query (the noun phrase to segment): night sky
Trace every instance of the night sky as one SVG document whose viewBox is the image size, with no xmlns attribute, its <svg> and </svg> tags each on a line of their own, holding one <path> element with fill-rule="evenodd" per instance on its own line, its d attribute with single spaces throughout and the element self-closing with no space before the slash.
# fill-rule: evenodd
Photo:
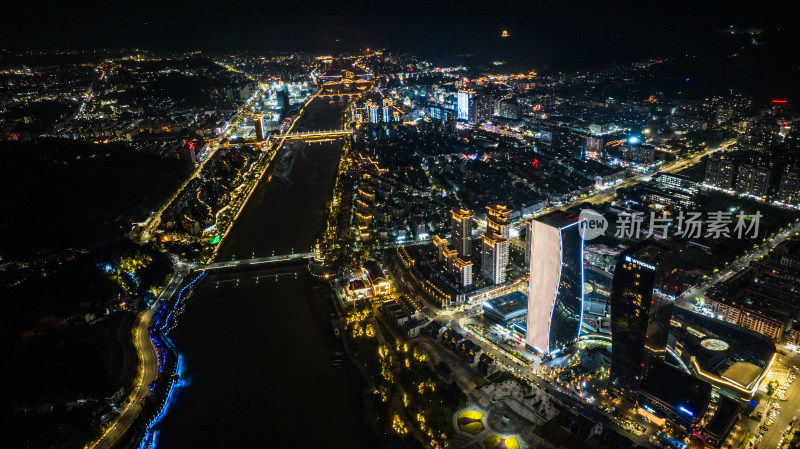
<svg viewBox="0 0 800 449">
<path fill-rule="evenodd" d="M 684 53 L 701 53 L 738 45 L 746 38 L 727 35 L 717 30 L 732 25 L 745 29 L 751 27 L 761 29 L 760 39 L 788 57 L 796 59 L 800 32 L 792 28 L 800 17 L 799 1 L 715 2 L 699 1 L 551 1 L 547 2 L 459 1 L 345 1 L 320 3 L 303 1 L 226 1 L 222 2 L 84 1 L 67 0 L 58 2 L 21 2 L 5 3 L 0 18 L 0 46 L 10 50 L 53 49 L 143 48 L 150 50 L 177 51 L 198 50 L 220 53 L 245 50 L 254 52 L 306 50 L 316 52 L 333 52 L 380 46 L 445 61 L 458 54 L 469 53 L 485 60 L 523 61 L 544 72 L 598 67 L 643 57 L 664 57 Z M 512 33 L 506 49 L 497 47 L 502 29 Z"/>
</svg>

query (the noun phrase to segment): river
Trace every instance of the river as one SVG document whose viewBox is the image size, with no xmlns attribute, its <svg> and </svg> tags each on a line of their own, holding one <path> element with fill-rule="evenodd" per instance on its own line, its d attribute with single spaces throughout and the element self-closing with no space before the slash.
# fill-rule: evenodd
<svg viewBox="0 0 800 449">
<path fill-rule="evenodd" d="M 342 139 L 316 142 L 289 141 L 281 148 L 232 228 L 229 235 L 222 243 L 217 260 L 222 261 L 311 251 L 316 239 L 323 232 L 341 152 Z M 304 109 L 293 131 L 299 132 L 342 128 L 342 115 L 346 106 L 347 101 L 331 102 L 325 99 L 316 99 Z"/>
<path fill-rule="evenodd" d="M 359 449 L 377 446 L 365 421 L 362 398 L 363 386 L 358 372 L 350 366 L 334 369 L 330 365 L 333 355 L 342 349 L 342 342 L 333 335 L 330 314 L 334 311 L 326 288 L 308 274 L 305 264 L 291 267 L 209 275 L 192 295 L 172 339 L 184 357 L 186 386 L 177 391 L 177 399 L 158 427 L 158 448 L 221 447 L 343 447 Z M 324 227 L 327 203 L 331 200 L 342 140 L 317 143 L 287 145 L 279 151 L 275 161 L 257 187 L 220 251 L 220 259 L 308 250 Z M 344 104 L 314 99 L 300 119 L 295 130 L 330 129 L 340 127 Z"/>
</svg>

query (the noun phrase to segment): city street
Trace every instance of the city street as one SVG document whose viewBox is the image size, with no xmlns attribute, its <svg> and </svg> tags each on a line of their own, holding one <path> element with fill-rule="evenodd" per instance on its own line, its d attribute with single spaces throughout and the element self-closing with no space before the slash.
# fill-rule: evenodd
<svg viewBox="0 0 800 449">
<path fill-rule="evenodd" d="M 736 273 L 747 267 L 752 261 L 757 260 L 768 253 L 772 248 L 777 246 L 800 231 L 800 223 L 796 223 L 790 228 L 779 233 L 755 249 L 749 252 L 744 256 L 738 258 L 725 269 L 717 273 L 710 276 L 707 280 L 696 287 L 686 291 L 675 301 L 675 305 L 693 311 L 695 304 L 695 299 L 703 296 L 704 293 L 713 286 L 728 279 Z"/>
<path fill-rule="evenodd" d="M 734 138 L 721 144 L 719 148 L 710 148 L 686 158 L 681 159 L 671 164 L 659 167 L 658 172 L 675 173 L 690 167 L 700 162 L 702 158 L 719 151 L 728 151 L 732 145 L 736 142 Z M 601 204 L 614 200 L 617 186 L 609 189 L 603 190 L 584 198 L 581 198 L 567 205 L 560 207 L 564 209 L 587 202 L 593 204 Z M 629 186 L 636 183 L 643 181 L 652 177 L 656 173 L 645 173 L 636 175 L 626 181 L 625 186 Z"/>
<path fill-rule="evenodd" d="M 178 290 L 183 280 L 184 274 L 179 271 L 172 279 L 156 301 L 145 311 L 141 314 L 137 326 L 133 329 L 134 341 L 140 364 L 137 377 L 136 386 L 134 394 L 129 394 L 123 409 L 118 417 L 110 422 L 109 426 L 100 439 L 87 446 L 91 449 L 105 449 L 114 447 L 120 438 L 124 436 L 141 411 L 142 407 L 142 398 L 150 395 L 149 385 L 157 378 L 157 362 L 155 348 L 152 343 L 148 329 L 152 323 L 153 317 L 159 307 L 162 300 L 169 300 Z"/>
</svg>

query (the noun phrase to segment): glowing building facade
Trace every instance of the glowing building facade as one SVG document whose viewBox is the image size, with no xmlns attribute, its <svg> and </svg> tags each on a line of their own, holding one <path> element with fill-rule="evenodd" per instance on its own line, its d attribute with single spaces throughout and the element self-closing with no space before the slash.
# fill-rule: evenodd
<svg viewBox="0 0 800 449">
<path fill-rule="evenodd" d="M 454 262 L 454 266 L 459 282 L 459 286 L 463 287 L 467 287 L 472 285 L 472 268 L 473 266 L 471 261 L 462 259 L 457 257 Z"/>
<path fill-rule="evenodd" d="M 673 306 L 674 297 L 669 295 L 675 288 L 670 282 L 676 270 L 674 256 L 669 248 L 650 240 L 645 240 L 631 247 L 622 253 L 615 270 L 612 287 L 611 298 L 612 358 L 610 377 L 610 387 L 628 397 L 633 397 L 650 369 L 665 358 Z"/>
<path fill-rule="evenodd" d="M 457 98 L 457 115 L 459 120 L 464 120 L 472 123 L 476 123 L 475 96 L 476 92 L 473 90 L 463 89 L 458 91 Z"/>
<path fill-rule="evenodd" d="M 580 217 L 561 211 L 555 211 L 535 219 L 531 222 L 530 253 L 530 277 L 528 291 L 528 307 L 526 341 L 527 345 L 542 353 L 552 354 L 577 340 L 582 319 L 584 274 L 583 269 L 583 242 L 579 229 Z"/>
<path fill-rule="evenodd" d="M 265 121 L 265 115 L 260 113 L 261 114 L 255 114 L 254 119 L 255 128 L 256 134 L 256 140 L 261 141 L 265 140 L 267 135 L 266 132 L 267 127 Z"/>
<path fill-rule="evenodd" d="M 392 118 L 392 107 L 393 103 L 390 98 L 384 98 L 382 101 L 383 105 L 382 106 L 381 113 L 382 121 L 386 123 L 390 122 Z"/>
<path fill-rule="evenodd" d="M 510 215 L 512 211 L 510 208 L 504 205 L 496 204 L 494 205 L 486 206 L 487 222 L 487 233 L 499 234 L 503 238 L 508 239 L 510 231 Z"/>
<path fill-rule="evenodd" d="M 451 209 L 451 224 L 452 244 L 455 248 L 458 255 L 465 258 L 470 256 L 472 243 L 471 237 L 472 233 L 472 220 L 473 216 L 472 212 L 467 209 L 459 208 Z"/>
<path fill-rule="evenodd" d="M 482 275 L 490 282 L 494 284 L 501 284 L 505 282 L 506 278 L 506 268 L 508 264 L 509 256 L 509 240 L 504 238 L 500 234 L 490 233 L 487 232 L 482 239 Z"/>
<path fill-rule="evenodd" d="M 378 105 L 371 101 L 367 100 L 365 107 L 369 123 L 374 124 L 378 124 L 380 120 L 380 109 Z"/>
<path fill-rule="evenodd" d="M 499 205 L 491 205 L 486 208 L 487 216 L 487 228 L 482 240 L 482 273 L 485 278 L 492 283 L 497 284 L 502 284 L 506 278 L 506 268 L 508 264 L 509 256 L 509 248 L 510 244 L 509 239 L 511 209 L 506 206 L 497 204 Z"/>
</svg>

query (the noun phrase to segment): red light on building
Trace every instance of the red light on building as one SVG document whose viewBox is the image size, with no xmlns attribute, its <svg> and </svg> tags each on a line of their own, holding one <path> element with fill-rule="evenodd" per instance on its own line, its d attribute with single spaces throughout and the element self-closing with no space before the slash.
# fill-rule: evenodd
<svg viewBox="0 0 800 449">
<path fill-rule="evenodd" d="M 538 168 L 539 161 L 537 160 L 539 159 L 533 159 L 531 166 L 534 168 Z"/>
<path fill-rule="evenodd" d="M 195 146 L 194 142 L 189 141 L 188 143 L 187 141 L 187 148 L 190 150 L 194 150 Z"/>
<path fill-rule="evenodd" d="M 773 99 L 772 102 L 774 104 L 783 104 L 788 103 L 788 100 L 782 99 Z"/>
</svg>

